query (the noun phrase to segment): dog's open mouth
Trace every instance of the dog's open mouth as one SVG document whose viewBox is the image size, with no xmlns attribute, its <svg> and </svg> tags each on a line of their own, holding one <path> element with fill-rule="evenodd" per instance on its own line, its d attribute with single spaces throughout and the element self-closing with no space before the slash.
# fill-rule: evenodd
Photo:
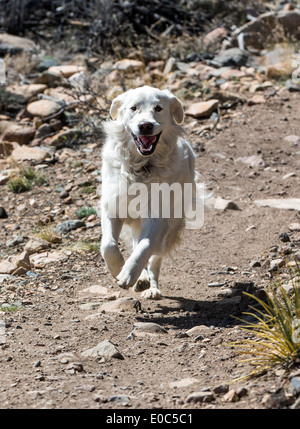
<svg viewBox="0 0 300 429">
<path fill-rule="evenodd" d="M 158 142 L 161 134 L 161 131 L 159 134 L 155 135 L 147 136 L 145 135 L 141 136 L 137 136 L 133 134 L 133 137 L 138 150 L 140 154 L 146 156 L 146 155 L 150 155 L 153 153 Z"/>
</svg>

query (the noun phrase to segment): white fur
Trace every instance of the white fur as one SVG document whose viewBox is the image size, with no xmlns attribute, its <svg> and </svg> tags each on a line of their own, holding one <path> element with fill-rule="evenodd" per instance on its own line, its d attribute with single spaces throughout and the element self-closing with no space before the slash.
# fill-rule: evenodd
<svg viewBox="0 0 300 429">
<path fill-rule="evenodd" d="M 128 203 L 120 191 L 119 182 L 128 185 L 139 182 L 145 184 L 149 190 L 151 183 L 190 183 L 195 184 L 194 160 L 194 153 L 185 138 L 185 132 L 180 125 L 183 121 L 184 115 L 182 106 L 178 99 L 166 90 L 162 91 L 148 86 L 130 90 L 114 99 L 110 111 L 113 120 L 104 123 L 104 128 L 106 139 L 103 149 L 101 211 L 102 231 L 101 252 L 107 267 L 113 276 L 117 278 L 119 286 L 126 289 L 133 286 L 136 291 L 145 290 L 142 297 L 156 299 L 161 298 L 161 293 L 158 287 L 158 279 L 162 257 L 167 254 L 178 240 L 180 233 L 185 225 L 185 219 L 172 217 L 168 218 L 141 218 L 133 219 L 128 217 L 124 219 L 112 217 L 109 211 L 109 205 L 114 198 L 120 205 Z M 142 121 L 153 124 L 153 135 L 161 134 L 154 153 L 148 156 L 144 156 L 139 152 L 131 134 L 139 135 L 139 125 Z M 123 224 L 129 225 L 133 243 L 133 250 L 131 256 L 125 261 L 118 247 L 118 242 Z M 162 111 L 154 111 L 157 105 L 162 107 Z M 135 111 L 131 110 L 135 106 Z"/>
</svg>

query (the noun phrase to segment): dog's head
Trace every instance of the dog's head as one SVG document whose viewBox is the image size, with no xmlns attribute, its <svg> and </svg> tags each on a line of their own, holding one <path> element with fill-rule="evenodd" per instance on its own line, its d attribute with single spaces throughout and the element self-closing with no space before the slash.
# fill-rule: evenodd
<svg viewBox="0 0 300 429">
<path fill-rule="evenodd" d="M 184 118 L 184 114 L 182 106 L 179 100 L 167 90 L 161 90 L 147 86 L 132 89 L 120 95 L 113 100 L 110 110 L 112 119 L 121 122 L 127 132 L 132 138 L 139 153 L 143 156 L 149 156 L 153 154 L 160 139 L 163 138 L 164 134 L 169 132 L 172 125 L 181 124 Z"/>
</svg>

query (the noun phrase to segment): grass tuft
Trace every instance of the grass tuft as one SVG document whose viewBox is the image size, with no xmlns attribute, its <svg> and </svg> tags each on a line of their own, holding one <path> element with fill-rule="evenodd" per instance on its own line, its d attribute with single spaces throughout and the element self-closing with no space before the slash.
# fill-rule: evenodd
<svg viewBox="0 0 300 429">
<path fill-rule="evenodd" d="M 61 243 L 62 240 L 61 237 L 58 237 L 51 226 L 49 225 L 48 225 L 41 227 L 36 227 L 34 230 L 35 235 L 42 240 L 46 241 L 53 244 L 60 243 Z"/>
<path fill-rule="evenodd" d="M 75 244 L 70 247 L 71 252 L 72 251 L 76 251 L 80 253 L 92 252 L 99 253 L 100 251 L 100 247 L 98 243 L 94 241 L 90 240 L 86 241 L 79 241 Z"/>
<path fill-rule="evenodd" d="M 37 174 L 34 169 L 30 166 L 24 167 L 20 169 L 19 173 L 14 176 L 10 179 L 8 183 L 8 187 L 12 192 L 16 193 L 20 193 L 25 192 L 31 189 L 35 185 L 40 186 L 46 182 L 46 180 L 41 174 Z"/>
<path fill-rule="evenodd" d="M 81 209 L 75 212 L 75 215 L 80 219 L 86 218 L 87 217 L 93 214 L 96 214 L 96 209 L 92 207 L 82 207 Z"/>
<path fill-rule="evenodd" d="M 278 365 L 285 367 L 291 367 L 292 365 L 300 362 L 300 275 L 299 266 L 296 264 L 297 269 L 291 272 L 291 280 L 289 283 L 290 287 L 286 289 L 280 280 L 274 284 L 271 291 L 266 293 L 266 302 L 250 294 L 245 292 L 246 295 L 256 301 L 256 306 L 249 306 L 251 311 L 242 313 L 255 319 L 254 323 L 239 319 L 244 324 L 239 328 L 251 334 L 250 338 L 235 342 L 229 344 L 240 354 L 247 357 L 240 362 L 247 362 L 256 367 L 251 373 L 238 379 L 243 379 L 253 375 L 257 375 L 262 371 Z"/>
</svg>

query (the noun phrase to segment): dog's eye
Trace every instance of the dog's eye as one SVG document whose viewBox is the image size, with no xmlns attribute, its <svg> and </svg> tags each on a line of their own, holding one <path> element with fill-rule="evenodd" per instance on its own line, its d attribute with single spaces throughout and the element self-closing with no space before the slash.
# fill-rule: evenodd
<svg viewBox="0 0 300 429">
<path fill-rule="evenodd" d="M 157 113 L 158 112 L 162 111 L 162 107 L 158 105 L 157 106 L 156 105 L 154 109 Z"/>
<path fill-rule="evenodd" d="M 133 111 L 136 111 L 137 109 L 137 107 L 136 106 L 132 106 L 130 109 Z"/>
</svg>

